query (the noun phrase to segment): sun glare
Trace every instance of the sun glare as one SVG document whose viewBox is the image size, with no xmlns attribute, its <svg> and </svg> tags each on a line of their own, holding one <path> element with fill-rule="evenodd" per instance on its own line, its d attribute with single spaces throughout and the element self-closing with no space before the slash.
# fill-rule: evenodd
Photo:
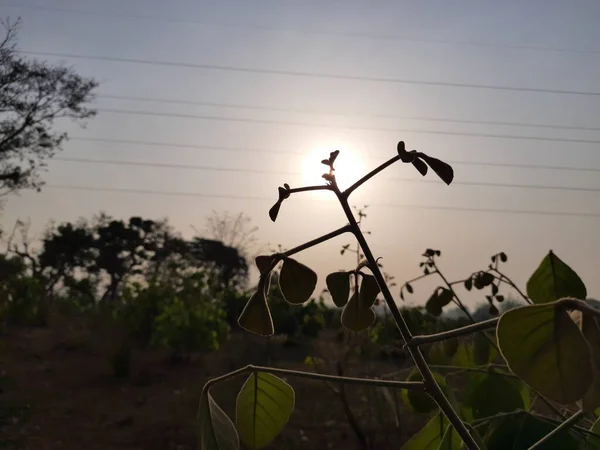
<svg viewBox="0 0 600 450">
<path fill-rule="evenodd" d="M 343 145 L 337 146 L 318 147 L 310 152 L 303 159 L 301 171 L 303 185 L 317 185 L 324 184 L 325 180 L 321 176 L 328 171 L 328 167 L 320 163 L 324 159 L 328 159 L 331 152 L 335 150 L 341 150 L 334 164 L 337 183 L 342 190 L 348 187 L 365 174 L 365 165 L 359 154 L 354 150 Z"/>
</svg>

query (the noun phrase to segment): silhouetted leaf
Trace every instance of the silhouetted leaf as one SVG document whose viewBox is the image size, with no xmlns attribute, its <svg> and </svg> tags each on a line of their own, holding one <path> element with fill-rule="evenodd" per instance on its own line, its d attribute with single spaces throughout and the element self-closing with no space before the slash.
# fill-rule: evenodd
<svg viewBox="0 0 600 450">
<path fill-rule="evenodd" d="M 301 304 L 309 300 L 317 284 L 317 275 L 313 270 L 293 259 L 288 257 L 284 259 L 283 265 L 279 277 L 279 285 L 282 293 L 285 300 L 292 304 Z"/>
<path fill-rule="evenodd" d="M 585 299 L 587 295 L 587 291 L 583 282 L 577 274 L 565 263 L 560 260 L 551 250 L 527 282 L 527 294 L 533 302 L 537 304 L 553 302 L 565 297 L 574 297 L 578 299 Z"/>
<path fill-rule="evenodd" d="M 226 414 L 216 403 L 208 390 L 202 392 L 200 403 L 199 414 L 199 446 L 200 450 L 239 450 L 239 436 L 233 423 Z"/>
<path fill-rule="evenodd" d="M 417 158 L 415 158 L 412 162 L 413 166 L 420 172 L 422 176 L 426 175 L 428 171 L 428 166 L 421 160 Z"/>
<path fill-rule="evenodd" d="M 446 288 L 438 287 L 431 296 L 426 303 L 425 307 L 427 311 L 431 314 L 435 316 L 440 316 L 442 313 L 442 308 L 447 305 L 451 302 L 453 298 L 453 292 Z"/>
<path fill-rule="evenodd" d="M 525 405 L 521 393 L 520 387 L 517 381 L 491 371 L 486 374 L 481 373 L 471 374 L 468 380 L 465 404 L 471 407 L 474 419 L 479 419 L 492 416 L 498 413 L 513 411 L 517 409 L 525 409 Z"/>
<path fill-rule="evenodd" d="M 248 331 L 264 336 L 270 336 L 274 334 L 274 328 L 272 319 L 266 297 L 267 285 L 270 284 L 270 275 L 265 278 L 261 277 L 257 290 L 250 298 L 241 313 L 238 319 L 238 323 L 240 327 Z"/>
<path fill-rule="evenodd" d="M 334 303 L 338 307 L 344 307 L 348 301 L 350 294 L 350 278 L 351 274 L 347 272 L 336 272 L 329 274 L 326 278 L 326 284 Z"/>
<path fill-rule="evenodd" d="M 236 424 L 240 439 L 244 445 L 253 450 L 265 447 L 274 440 L 288 421 L 290 416 L 293 411 L 295 402 L 295 393 L 292 387 L 287 383 L 274 375 L 263 372 L 256 372 L 251 374 L 242 387 L 238 395 L 236 405 Z"/>
<path fill-rule="evenodd" d="M 500 253 L 500 258 L 502 262 L 507 262 L 507 255 L 503 252 Z"/>
<path fill-rule="evenodd" d="M 411 294 L 413 293 L 413 289 L 411 285 L 408 283 L 406 283 L 405 286 L 407 291 Z"/>
<path fill-rule="evenodd" d="M 553 304 L 520 307 L 507 311 L 501 316 L 497 328 L 497 339 L 503 356 L 511 370 L 531 387 L 550 399 L 563 404 L 572 403 L 582 398 L 591 385 L 593 376 L 590 360 L 590 351 L 587 344 L 577 326 L 564 309 L 558 308 Z"/>
<path fill-rule="evenodd" d="M 255 262 L 257 267 L 258 268 L 261 275 L 264 275 L 268 273 L 274 258 L 274 256 L 272 255 L 260 255 L 255 258 Z"/>
<path fill-rule="evenodd" d="M 355 331 L 361 331 L 371 326 L 375 321 L 375 314 L 371 307 L 366 308 L 361 306 L 358 293 L 354 292 L 350 298 L 350 299 L 342 311 L 341 317 L 341 321 L 344 326 L 350 330 Z"/>
<path fill-rule="evenodd" d="M 581 315 L 581 330 L 584 337 L 590 348 L 592 368 L 594 375 L 594 380 L 590 388 L 583 398 L 582 403 L 582 408 L 587 412 L 591 412 L 600 407 L 600 319 L 591 314 L 583 312 Z"/>
<path fill-rule="evenodd" d="M 460 448 L 462 442 L 456 433 L 453 433 L 448 442 L 448 437 L 444 438 L 446 431 L 450 428 L 451 433 L 452 427 L 449 422 L 443 414 L 438 413 L 418 432 L 414 435 L 402 446 L 401 450 L 456 450 Z"/>
<path fill-rule="evenodd" d="M 360 287 L 359 296 L 359 301 L 362 308 L 367 308 L 372 306 L 375 302 L 376 298 L 380 291 L 379 287 L 376 280 L 374 276 L 365 274 L 362 274 L 362 279 Z"/>
<path fill-rule="evenodd" d="M 600 438 L 592 435 L 588 435 L 586 442 L 586 450 L 600 450 Z M 600 434 L 600 419 L 597 419 L 590 429 L 593 433 Z"/>
<path fill-rule="evenodd" d="M 278 201 L 270 208 L 269 212 L 269 216 L 272 221 L 275 222 L 280 210 L 281 205 L 282 201 Z"/>
<path fill-rule="evenodd" d="M 465 280 L 464 285 L 466 289 L 466 290 L 470 291 L 472 289 L 472 285 L 473 283 L 472 278 L 467 278 L 469 279 Z"/>
<path fill-rule="evenodd" d="M 421 413 L 428 413 L 436 409 L 437 405 L 433 399 L 426 393 L 422 391 L 412 390 L 402 390 L 401 395 L 405 403 L 415 411 Z M 433 372 L 433 375 L 443 392 L 446 393 L 447 387 L 445 378 L 441 374 Z M 422 381 L 422 377 L 417 369 L 413 369 L 407 377 L 407 381 Z"/>
<path fill-rule="evenodd" d="M 556 425 L 538 418 L 524 411 L 511 415 L 502 416 L 492 420 L 487 427 L 487 431 L 484 437 L 488 450 L 527 450 L 534 444 L 551 432 L 556 426 Z M 578 440 L 575 438 L 573 433 L 567 430 L 559 433 L 551 438 L 548 443 L 538 448 L 541 450 L 576 449 L 580 448 Z"/>
<path fill-rule="evenodd" d="M 423 153 L 421 157 L 438 176 L 449 186 L 453 180 L 454 176 L 454 171 L 450 165 L 436 158 L 434 158 L 424 154 Z"/>
</svg>

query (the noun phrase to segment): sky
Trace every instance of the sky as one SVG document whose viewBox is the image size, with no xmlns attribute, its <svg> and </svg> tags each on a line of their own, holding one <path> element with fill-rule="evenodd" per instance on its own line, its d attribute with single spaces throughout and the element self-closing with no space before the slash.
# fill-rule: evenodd
<svg viewBox="0 0 600 450">
<path fill-rule="evenodd" d="M 0 1 L 0 15 L 23 19 L 18 45 L 29 57 L 64 63 L 99 81 L 96 116 L 83 128 L 65 121 L 55 125 L 72 137 L 58 157 L 103 161 L 98 163 L 51 160 L 42 193 L 26 192 L 7 198 L 0 224 L 10 230 L 17 219 L 30 220 L 33 237 L 51 220 L 70 221 L 104 212 L 119 219 L 137 215 L 156 219 L 165 218 L 186 237 L 202 229 L 212 211 L 244 212 L 259 229 L 257 236 L 264 248 L 291 248 L 346 224 L 342 211 L 328 193 L 298 195 L 285 202 L 276 223 L 269 221 L 268 210 L 277 197 L 277 186 L 321 183 L 321 159 L 340 148 L 339 163 L 347 168 L 346 182 L 395 155 L 397 142 L 452 163 L 456 182 L 448 187 L 432 174 L 423 178 L 409 165 L 395 164 L 351 196 L 354 206 L 370 205 L 364 224 L 374 253 L 399 283 L 419 275 L 420 254 L 427 248 L 441 249 L 440 266 L 452 280 L 487 267 L 491 255 L 504 250 L 509 258 L 504 271 L 522 287 L 550 248 L 580 274 L 591 298 L 600 295 L 599 263 L 600 187 L 600 27 L 600 3 L 591 0 L 473 1 L 307 1 L 267 0 L 206 2 L 197 0 L 13 1 Z M 340 256 L 340 246 L 352 241 L 346 235 L 296 256 L 322 275 L 353 266 L 353 258 Z M 409 302 L 422 305 L 438 282 L 432 280 L 416 288 Z M 106 188 L 155 192 L 146 194 L 102 190 Z M 482 299 L 471 294 L 464 299 L 471 304 Z M 496 163 L 539 167 L 504 167 Z M 154 164 L 152 168 L 123 162 Z"/>
</svg>

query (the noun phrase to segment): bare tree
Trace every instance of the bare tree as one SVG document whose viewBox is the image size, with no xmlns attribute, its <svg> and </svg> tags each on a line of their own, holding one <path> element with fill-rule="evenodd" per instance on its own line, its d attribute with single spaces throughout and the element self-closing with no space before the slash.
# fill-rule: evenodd
<svg viewBox="0 0 600 450">
<path fill-rule="evenodd" d="M 16 41 L 20 20 L 12 22 L 8 19 L 0 22 L 5 29 L 5 36 L 0 42 L 0 194 L 6 194 L 20 189 L 31 188 L 39 190 L 43 183 L 40 177 L 40 171 L 44 169 L 46 160 L 54 155 L 68 135 L 54 130 L 54 124 L 57 119 L 66 118 L 74 120 L 84 126 L 84 120 L 95 115 L 95 111 L 85 105 L 94 99 L 92 92 L 98 86 L 95 80 L 81 77 L 70 68 L 41 61 L 23 58 L 17 48 Z"/>
<path fill-rule="evenodd" d="M 218 213 L 213 210 L 212 215 L 208 217 L 205 228 L 207 237 L 221 242 L 226 246 L 234 248 L 238 250 L 239 254 L 247 260 L 254 257 L 258 239 L 256 235 L 259 227 L 251 225 L 252 219 L 241 212 L 237 214 L 232 214 L 227 211 L 223 213 Z M 197 234 L 201 234 L 193 226 Z"/>
</svg>

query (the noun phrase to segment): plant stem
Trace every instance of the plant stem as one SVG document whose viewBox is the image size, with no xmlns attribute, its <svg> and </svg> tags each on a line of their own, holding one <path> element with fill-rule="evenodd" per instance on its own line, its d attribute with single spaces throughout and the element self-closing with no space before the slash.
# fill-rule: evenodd
<svg viewBox="0 0 600 450">
<path fill-rule="evenodd" d="M 345 233 L 353 231 L 350 225 L 347 225 L 332 232 L 326 234 L 318 238 L 312 240 L 306 243 L 284 252 L 282 254 L 286 256 L 291 256 L 296 253 L 303 251 L 311 247 L 315 246 L 333 238 Z"/>
<path fill-rule="evenodd" d="M 563 422 L 557 427 L 529 448 L 529 450 L 533 450 L 538 449 L 541 447 L 559 433 L 559 432 L 567 430 L 578 421 L 585 416 L 585 412 L 580 410 L 576 413 Z"/>
<path fill-rule="evenodd" d="M 413 342 L 413 337 L 396 304 L 366 240 L 358 225 L 347 200 L 347 194 L 342 194 L 334 184 L 334 190 L 351 226 L 354 233 L 369 264 L 370 269 L 374 276 L 401 335 L 405 342 L 409 343 Z M 408 350 L 422 377 L 427 392 L 434 400 L 448 419 L 469 450 L 480 450 L 478 445 L 444 394 L 434 377 L 418 345 L 409 345 Z M 382 169 L 375 169 L 372 176 Z M 385 167 L 393 162 L 395 158 L 391 159 Z M 367 175 L 362 182 L 371 177 Z"/>
<path fill-rule="evenodd" d="M 371 171 L 357 181 L 343 192 L 342 195 L 347 199 L 353 191 L 359 187 L 371 178 L 388 167 L 401 159 L 399 155 L 398 155 L 390 159 L 376 168 Z"/>
<path fill-rule="evenodd" d="M 210 380 L 205 385 L 203 390 L 206 390 L 215 384 L 248 372 L 264 372 L 272 374 L 285 375 L 301 378 L 313 379 L 321 381 L 350 384 L 392 388 L 423 391 L 425 387 L 424 383 L 420 382 L 398 381 L 337 376 L 311 372 L 307 372 L 288 369 L 252 365 L 248 365 L 244 367 Z"/>
<path fill-rule="evenodd" d="M 460 372 L 477 372 L 490 373 L 490 368 L 496 367 L 495 365 L 491 365 L 479 367 L 466 367 L 447 365 L 430 365 L 430 368 L 440 370 L 457 370 L 452 374 L 456 374 Z M 503 371 L 505 372 L 493 372 L 495 375 L 504 376 L 512 378 L 518 378 L 514 373 L 509 372 Z M 500 366 L 502 368 L 507 370 L 507 367 Z"/>
<path fill-rule="evenodd" d="M 288 191 L 290 194 L 309 191 L 328 190 L 332 190 L 332 187 L 329 185 L 316 185 L 314 186 L 308 186 L 296 188 L 293 188 Z"/>
<path fill-rule="evenodd" d="M 469 334 L 487 329 L 494 328 L 497 324 L 500 318 L 494 318 L 474 324 L 435 334 L 414 336 L 408 343 L 409 347 L 416 347 L 425 344 L 447 340 Z"/>
<path fill-rule="evenodd" d="M 524 300 L 526 302 L 529 304 L 533 304 L 533 303 L 518 287 L 512 280 L 503 273 L 496 268 L 493 269 L 499 276 L 500 281 L 504 282 L 517 291 L 517 292 Z"/>
</svg>

